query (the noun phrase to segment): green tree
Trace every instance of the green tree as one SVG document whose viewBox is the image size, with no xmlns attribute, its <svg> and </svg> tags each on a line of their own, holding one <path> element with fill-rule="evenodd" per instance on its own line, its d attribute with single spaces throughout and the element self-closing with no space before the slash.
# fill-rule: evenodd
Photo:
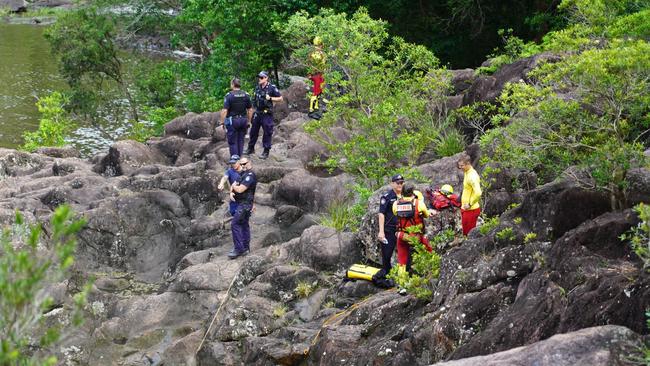
<svg viewBox="0 0 650 366">
<path fill-rule="evenodd" d="M 44 290 L 46 284 L 65 278 L 74 262 L 74 254 L 76 246 L 76 234 L 86 223 L 82 220 L 76 220 L 69 206 L 60 206 L 55 211 L 50 222 L 51 233 L 47 250 L 43 250 L 42 229 L 40 225 L 27 225 L 20 213 L 16 214 L 14 227 L 3 229 L 0 242 L 0 365 L 54 365 L 58 362 L 51 349 L 59 339 L 62 329 L 55 325 L 49 326 L 45 332 L 35 331 L 43 322 L 45 313 L 51 310 L 53 302 Z M 74 295 L 71 322 L 73 326 L 77 326 L 82 322 L 81 313 L 89 287 Z"/>
<path fill-rule="evenodd" d="M 132 120 L 138 120 L 136 103 L 130 91 L 122 70 L 122 65 L 115 42 L 115 22 L 108 12 L 100 12 L 91 7 L 76 10 L 66 14 L 59 18 L 53 26 L 47 30 L 45 35 L 50 43 L 53 52 L 59 59 L 61 73 L 72 90 L 71 97 L 72 107 L 93 117 L 101 101 L 101 91 L 107 82 L 114 82 L 129 102 Z"/>
<path fill-rule="evenodd" d="M 64 108 L 67 98 L 59 92 L 54 92 L 47 96 L 39 99 L 36 104 L 38 109 L 42 116 L 39 123 L 39 127 L 36 131 L 23 133 L 23 137 L 25 142 L 21 147 L 28 151 L 33 151 L 40 147 L 47 146 L 63 146 L 65 143 L 65 138 L 67 134 L 71 129 L 73 125 L 72 121 L 67 118 L 67 113 Z"/>
<path fill-rule="evenodd" d="M 326 64 L 326 92 L 329 100 L 328 111 L 321 120 L 310 122 L 305 129 L 327 147 L 332 157 L 324 164 L 330 167 L 338 167 L 357 176 L 366 184 L 372 187 L 382 184 L 384 177 L 413 164 L 426 148 L 433 146 L 446 120 L 444 99 L 450 88 L 448 71 L 438 68 L 438 59 L 424 47 L 410 44 L 397 37 L 389 38 L 386 22 L 370 18 L 365 9 L 361 9 L 351 16 L 329 10 L 322 10 L 319 14 L 311 16 L 305 12 L 296 13 L 281 29 L 283 41 L 291 51 L 290 64 L 299 71 L 307 66 L 308 54 L 312 51 L 311 41 L 316 34 L 323 39 Z M 334 134 L 335 128 L 342 128 L 349 132 L 348 140 L 338 140 Z"/>
<path fill-rule="evenodd" d="M 545 64 L 530 75 L 538 81 L 536 87 L 513 88 L 507 89 L 500 99 L 509 101 L 510 116 L 498 117 L 509 122 L 507 127 L 490 131 L 481 140 L 483 147 L 492 152 L 495 159 L 507 167 L 533 169 L 546 181 L 553 179 L 571 165 L 581 168 L 578 173 L 570 175 L 586 186 L 608 192 L 612 198 L 612 208 L 619 208 L 625 205 L 626 174 L 629 169 L 645 165 L 645 158 L 642 153 L 650 132 L 650 114 L 647 108 L 650 98 L 650 44 L 645 41 L 615 41 L 606 48 L 588 50 L 568 56 L 561 62 Z M 556 92 L 565 93 L 561 98 Z M 509 118 L 518 114 L 518 118 Z"/>
</svg>

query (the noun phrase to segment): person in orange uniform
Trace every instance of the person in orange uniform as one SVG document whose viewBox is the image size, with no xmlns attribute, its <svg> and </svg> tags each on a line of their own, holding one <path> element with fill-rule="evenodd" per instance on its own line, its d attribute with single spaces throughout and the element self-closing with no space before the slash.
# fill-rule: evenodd
<svg viewBox="0 0 650 366">
<path fill-rule="evenodd" d="M 422 193 L 414 189 L 414 185 L 410 183 L 406 183 L 402 190 L 402 197 L 393 203 L 393 213 L 397 218 L 398 222 L 397 235 L 397 254 L 398 264 L 406 267 L 407 272 L 411 272 L 411 263 L 413 248 L 410 243 L 406 240 L 409 236 L 416 236 L 428 251 L 433 251 L 428 240 L 424 234 L 424 218 L 429 217 L 430 214 L 426 206 Z M 408 234 L 405 229 L 419 224 L 421 227 L 420 233 Z"/>
<path fill-rule="evenodd" d="M 457 162 L 459 169 L 463 170 L 464 174 L 463 185 L 463 190 L 461 198 L 461 218 L 463 234 L 466 236 L 476 226 L 478 218 L 481 212 L 480 205 L 479 203 L 482 193 L 480 185 L 480 178 L 478 174 L 471 164 L 471 158 L 467 155 L 463 155 Z"/>
</svg>

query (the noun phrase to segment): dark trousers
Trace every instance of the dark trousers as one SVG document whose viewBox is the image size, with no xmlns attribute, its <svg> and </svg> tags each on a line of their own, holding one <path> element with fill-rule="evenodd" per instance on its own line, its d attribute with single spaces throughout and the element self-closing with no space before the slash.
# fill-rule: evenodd
<svg viewBox="0 0 650 366">
<path fill-rule="evenodd" d="M 390 229 L 384 228 L 385 236 L 388 242 L 387 244 L 381 243 L 382 267 L 382 271 L 386 274 L 390 273 L 391 267 L 391 260 L 396 247 L 397 240 L 396 233 L 396 229 Z"/>
<path fill-rule="evenodd" d="M 246 134 L 247 128 L 247 118 L 243 116 L 237 116 L 235 117 L 227 117 L 231 119 L 231 123 L 226 126 L 227 131 L 226 135 L 228 144 L 229 145 L 230 155 L 237 155 L 241 156 L 243 154 L 244 146 L 244 139 Z"/>
<path fill-rule="evenodd" d="M 234 217 L 238 205 L 237 202 L 233 201 L 229 201 L 229 211 L 230 215 Z"/>
<path fill-rule="evenodd" d="M 234 245 L 234 249 L 238 254 L 250 249 L 250 238 L 251 240 L 249 220 L 251 213 L 252 205 L 247 203 L 238 203 L 232 220 L 231 227 L 232 234 Z"/>
<path fill-rule="evenodd" d="M 263 130 L 263 136 L 262 141 L 264 149 L 270 149 L 271 147 L 272 138 L 274 123 L 272 114 L 268 114 L 264 113 L 256 112 L 253 118 L 252 125 L 250 131 L 250 140 L 248 145 L 249 149 L 254 149 L 256 143 L 259 135 L 260 126 Z"/>
</svg>

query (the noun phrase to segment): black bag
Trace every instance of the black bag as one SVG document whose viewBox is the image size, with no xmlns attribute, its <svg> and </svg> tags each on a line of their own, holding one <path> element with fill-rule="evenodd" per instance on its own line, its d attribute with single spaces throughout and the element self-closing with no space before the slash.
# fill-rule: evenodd
<svg viewBox="0 0 650 366">
<path fill-rule="evenodd" d="M 397 201 L 396 208 L 396 217 L 406 219 L 411 219 L 415 217 L 416 207 L 416 200 L 409 200 L 401 199 Z"/>
</svg>

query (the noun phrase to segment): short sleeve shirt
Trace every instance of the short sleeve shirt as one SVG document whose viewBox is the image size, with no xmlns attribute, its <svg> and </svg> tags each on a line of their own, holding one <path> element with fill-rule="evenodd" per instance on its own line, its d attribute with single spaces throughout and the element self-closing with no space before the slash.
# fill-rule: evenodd
<svg viewBox="0 0 650 366">
<path fill-rule="evenodd" d="M 391 189 L 382 195 L 380 199 L 379 212 L 385 216 L 384 228 L 385 230 L 394 231 L 397 229 L 397 219 L 393 213 L 392 208 L 393 204 L 398 198 L 397 194 Z"/>
<path fill-rule="evenodd" d="M 241 203 L 248 203 L 252 204 L 253 203 L 256 187 L 257 182 L 255 173 L 251 171 L 248 171 L 243 173 L 238 181 L 241 184 L 247 187 L 247 188 L 244 192 L 235 194 L 235 198 L 236 202 Z"/>
<path fill-rule="evenodd" d="M 255 105 L 257 110 L 260 111 L 264 110 L 266 107 L 265 95 L 269 94 L 268 95 L 272 97 L 280 97 L 281 94 L 278 88 L 274 85 L 268 82 L 264 88 L 263 88 L 258 85 L 255 91 Z M 272 102 L 268 102 L 271 104 L 272 106 Z"/>
<path fill-rule="evenodd" d="M 237 95 L 233 92 L 228 92 L 224 98 L 224 107 L 228 112 L 228 116 L 244 115 L 247 109 L 252 108 L 252 104 L 250 96 L 244 92 L 238 91 Z"/>
</svg>

